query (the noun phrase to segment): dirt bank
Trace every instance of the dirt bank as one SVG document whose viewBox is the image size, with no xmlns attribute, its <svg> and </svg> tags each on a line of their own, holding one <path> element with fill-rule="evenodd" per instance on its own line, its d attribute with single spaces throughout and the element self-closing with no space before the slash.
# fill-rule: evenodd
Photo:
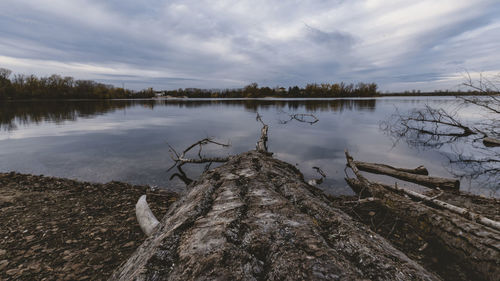
<svg viewBox="0 0 500 281">
<path fill-rule="evenodd" d="M 0 280 L 22 279 L 27 280 L 105 280 L 121 262 L 127 259 L 145 238 L 138 225 L 135 216 L 135 204 L 140 195 L 147 193 L 151 208 L 159 218 L 165 213 L 170 203 L 176 200 L 177 194 L 167 192 L 151 191 L 147 186 L 133 186 L 125 183 L 113 182 L 105 184 L 97 184 L 50 177 L 27 175 L 15 173 L 0 173 Z"/>
</svg>

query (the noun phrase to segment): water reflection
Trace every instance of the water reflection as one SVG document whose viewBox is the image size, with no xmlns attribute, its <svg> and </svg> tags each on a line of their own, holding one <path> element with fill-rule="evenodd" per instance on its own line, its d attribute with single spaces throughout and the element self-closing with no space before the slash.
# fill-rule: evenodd
<svg viewBox="0 0 500 281">
<path fill-rule="evenodd" d="M 82 101 L 37 101 L 15 102 L 0 102 L 0 129 L 8 131 L 17 129 L 19 125 L 23 125 L 38 124 L 45 121 L 57 123 L 64 121 L 74 121 L 78 118 L 90 118 L 107 113 L 132 107 L 139 106 L 153 110 L 155 107 L 170 106 L 175 106 L 179 108 L 191 108 L 212 106 L 241 107 L 249 111 L 254 112 L 271 107 L 286 110 L 295 110 L 302 108 L 309 112 L 314 111 L 375 110 L 376 99 L 346 99 L 324 100 L 309 100 L 305 103 L 304 100 L 273 100 L 269 99 L 251 100 L 246 99 L 228 100 L 211 100 L 204 99 L 202 100 L 126 100 Z"/>
<path fill-rule="evenodd" d="M 391 165 L 409 168 L 424 165 L 436 176 L 453 176 L 443 165 L 449 160 L 436 149 L 420 151 L 403 143 L 393 145 L 392 139 L 379 130 L 379 122 L 386 119 L 397 107 L 403 110 L 430 104 L 444 106 L 450 103 L 452 98 L 430 98 L 339 99 L 323 100 L 138 100 L 21 102 L 0 103 L 0 171 L 15 171 L 101 182 L 116 180 L 139 184 L 155 185 L 178 191 L 184 189 L 183 174 L 194 180 L 205 169 L 204 165 L 184 165 L 182 173 L 175 169 L 167 173 L 167 169 L 172 165 L 166 141 L 180 152 L 194 142 L 207 137 L 232 144 L 229 149 L 208 148 L 203 152 L 208 156 L 225 156 L 239 153 L 253 149 L 260 134 L 260 123 L 255 121 L 255 113 L 259 112 L 269 127 L 269 150 L 275 153 L 275 157 L 296 165 L 303 173 L 307 180 L 318 177 L 313 167 L 320 167 L 327 175 L 321 187 L 330 194 L 352 194 L 344 179 L 344 149 L 348 148 L 355 158 L 370 162 L 383 162 Z M 288 116 L 283 113 L 292 114 L 312 113 L 320 120 L 312 124 L 297 121 L 283 122 Z M 489 193 L 478 186 L 462 184 L 464 188 L 476 193 Z"/>
</svg>

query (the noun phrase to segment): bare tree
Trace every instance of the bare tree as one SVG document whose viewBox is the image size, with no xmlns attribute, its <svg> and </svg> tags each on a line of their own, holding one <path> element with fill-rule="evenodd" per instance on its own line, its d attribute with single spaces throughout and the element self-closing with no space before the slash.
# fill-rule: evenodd
<svg viewBox="0 0 500 281">
<path fill-rule="evenodd" d="M 381 129 L 393 137 L 395 141 L 404 140 L 411 146 L 426 149 L 443 149 L 449 161 L 448 170 L 454 175 L 462 179 L 478 181 L 483 185 L 487 184 L 494 192 L 500 188 L 500 152 L 498 147 L 500 143 L 500 93 L 499 89 L 500 81 L 500 75 L 492 77 L 485 77 L 482 73 L 476 82 L 467 71 L 464 75 L 464 81 L 462 85 L 471 91 L 471 96 L 457 96 L 458 104 L 452 109 L 434 108 L 428 105 L 421 109 L 415 109 L 408 112 L 402 113 L 397 110 L 389 119 L 381 123 Z M 481 120 L 470 120 L 460 117 L 460 112 L 467 107 L 472 108 L 482 116 Z"/>
<path fill-rule="evenodd" d="M 8 78 L 12 73 L 12 71 L 8 69 L 2 68 L 0 68 L 0 79 L 8 79 Z"/>
</svg>

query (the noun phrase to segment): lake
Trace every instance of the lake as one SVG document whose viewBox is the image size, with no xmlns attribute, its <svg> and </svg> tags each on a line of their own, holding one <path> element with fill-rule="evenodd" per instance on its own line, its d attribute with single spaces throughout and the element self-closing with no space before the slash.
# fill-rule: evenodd
<svg viewBox="0 0 500 281">
<path fill-rule="evenodd" d="M 257 111 L 269 126 L 269 149 L 275 157 L 297 166 L 303 173 L 306 179 L 316 178 L 317 174 L 312 167 L 318 166 L 328 175 L 320 188 L 330 194 L 353 194 L 344 180 L 345 155 L 343 150 L 348 149 L 355 159 L 362 161 L 386 163 L 395 166 L 413 168 L 423 164 L 434 176 L 453 177 L 453 173 L 448 164 L 447 154 L 452 152 L 449 148 L 441 147 L 424 149 L 410 145 L 404 140 L 397 141 L 381 129 L 380 122 L 388 119 L 397 110 L 403 112 L 415 108 L 423 108 L 426 104 L 440 108 L 454 108 L 457 103 L 455 97 L 385 97 L 381 98 L 305 100 L 300 99 L 172 100 L 41 101 L 0 102 L 0 172 L 13 171 L 69 178 L 94 182 L 122 181 L 134 184 L 144 184 L 179 191 L 184 189 L 184 183 L 177 178 L 169 179 L 176 170 L 166 171 L 172 164 L 167 143 L 179 151 L 202 138 L 209 137 L 232 144 L 228 149 L 210 145 L 202 150 L 208 156 L 224 156 L 254 149 L 260 134 L 261 124 L 255 119 Z M 495 188 L 476 180 L 463 181 L 460 189 L 478 194 L 494 195 Z M 288 122 L 289 114 L 313 113 L 319 121 L 313 124 L 292 120 Z M 183 171 L 194 180 L 205 169 L 204 165 L 185 165 Z M 465 118 L 481 118 L 473 109 L 464 108 L 459 112 Z M 394 180 L 381 176 L 370 176 L 370 178 L 392 183 Z"/>
</svg>

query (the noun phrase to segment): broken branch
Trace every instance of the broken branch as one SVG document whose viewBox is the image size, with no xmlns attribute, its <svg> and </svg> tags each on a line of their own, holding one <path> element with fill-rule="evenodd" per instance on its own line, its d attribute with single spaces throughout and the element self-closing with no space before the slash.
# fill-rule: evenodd
<svg viewBox="0 0 500 281">
<path fill-rule="evenodd" d="M 177 166 L 181 166 L 187 163 L 199 164 L 202 163 L 223 162 L 227 162 L 229 159 L 229 157 L 205 157 L 201 155 L 202 150 L 203 146 L 209 144 L 213 144 L 218 145 L 224 147 L 228 147 L 231 145 L 228 143 L 226 144 L 215 141 L 210 138 L 205 138 L 196 142 L 189 146 L 180 154 L 169 144 L 167 143 L 169 147 L 170 156 L 174 163 L 168 170 L 169 172 L 173 168 Z M 188 152 L 197 146 L 199 147 L 198 154 L 198 158 L 187 158 L 186 155 Z"/>
<path fill-rule="evenodd" d="M 256 120 L 260 122 L 263 126 L 261 129 L 261 136 L 259 140 L 256 145 L 256 150 L 260 152 L 267 153 L 268 153 L 267 143 L 268 137 L 268 125 L 263 122 L 260 114 L 258 113 L 257 112 Z"/>
<path fill-rule="evenodd" d="M 354 163 L 356 167 L 360 170 L 373 173 L 386 175 L 403 180 L 411 182 L 435 189 L 437 188 L 446 189 L 458 190 L 460 185 L 460 181 L 455 179 L 451 179 L 438 177 L 434 177 L 428 176 L 428 172 L 426 168 L 422 166 L 415 169 L 410 169 L 396 168 L 388 165 L 355 161 Z"/>
</svg>

